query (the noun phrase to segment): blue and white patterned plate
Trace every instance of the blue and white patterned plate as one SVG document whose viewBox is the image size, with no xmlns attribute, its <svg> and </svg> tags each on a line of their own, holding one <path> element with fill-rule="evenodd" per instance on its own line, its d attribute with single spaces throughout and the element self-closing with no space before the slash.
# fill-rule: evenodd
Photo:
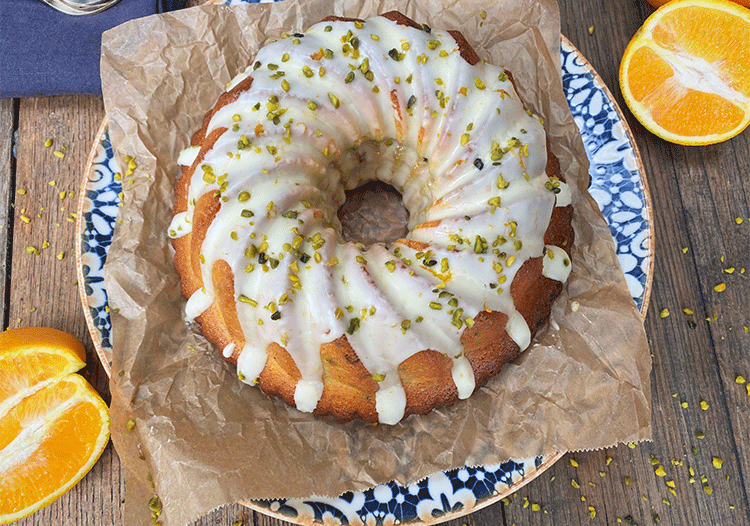
<svg viewBox="0 0 750 526">
<path fill-rule="evenodd" d="M 640 156 L 624 117 L 609 91 L 591 66 L 574 46 L 563 37 L 561 49 L 563 87 L 573 115 L 582 135 L 590 163 L 590 190 L 608 222 L 617 246 L 617 250 L 632 296 L 644 315 L 648 304 L 652 272 L 651 225 L 651 201 Z M 335 499 L 327 498 L 287 499 L 254 501 L 247 505 L 262 513 L 300 524 L 316 523 L 379 526 L 385 524 L 416 523 L 433 524 L 471 513 L 516 491 L 555 463 L 563 454 L 547 456 L 476 468 L 467 467 L 433 474 L 422 482 L 405 487 L 393 481 L 362 492 L 348 492 Z M 111 359 L 110 321 L 103 270 L 120 202 L 121 185 L 105 120 L 93 146 L 82 187 L 78 209 L 78 234 L 81 245 L 77 260 L 79 288 L 90 333 L 103 364 L 109 375 Z"/>
</svg>

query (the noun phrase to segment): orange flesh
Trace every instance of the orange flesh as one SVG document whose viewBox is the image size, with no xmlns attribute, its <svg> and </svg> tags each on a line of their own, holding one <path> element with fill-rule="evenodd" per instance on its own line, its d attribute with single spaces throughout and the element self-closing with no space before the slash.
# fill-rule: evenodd
<svg viewBox="0 0 750 526">
<path fill-rule="evenodd" d="M 657 45 L 673 52 L 705 60 L 731 88 L 741 93 L 746 97 L 750 96 L 750 24 L 745 23 L 740 17 L 715 9 L 696 7 L 691 8 L 690 17 L 678 9 L 665 14 L 653 31 L 652 38 Z"/>
<path fill-rule="evenodd" d="M 719 95 L 704 92 L 685 87 L 674 77 L 672 67 L 650 48 L 642 47 L 637 50 L 631 60 L 628 73 L 631 91 L 634 97 L 646 107 L 657 124 L 677 134 L 685 136 L 704 136 L 710 134 L 727 132 L 740 125 L 746 113 L 741 108 Z"/>
<path fill-rule="evenodd" d="M 106 440 L 103 433 L 108 435 L 108 423 L 102 419 L 102 410 L 106 408 L 93 389 L 79 375 L 70 375 L 28 396 L 0 417 L 0 466 L 3 482 L 0 486 L 0 515 L 17 513 L 29 508 L 29 512 L 38 509 L 40 502 L 46 504 L 57 497 L 61 488 L 69 487 L 80 478 L 82 468 L 96 460 L 104 446 L 101 440 Z"/>
<path fill-rule="evenodd" d="M 727 139 L 742 131 L 750 119 L 750 13 L 743 8 L 722 0 L 710 2 L 675 0 L 652 15 L 634 37 L 624 54 L 620 81 L 626 101 L 637 118 L 652 132 L 668 140 L 685 144 L 707 144 Z"/>
</svg>

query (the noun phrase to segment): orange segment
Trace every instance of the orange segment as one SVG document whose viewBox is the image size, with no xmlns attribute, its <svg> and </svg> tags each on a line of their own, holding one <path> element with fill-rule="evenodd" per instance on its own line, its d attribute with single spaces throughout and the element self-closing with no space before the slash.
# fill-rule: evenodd
<svg viewBox="0 0 750 526">
<path fill-rule="evenodd" d="M 710 71 L 719 76 L 729 87 L 742 93 L 745 97 L 750 96 L 750 76 L 746 73 L 750 65 L 750 25 L 747 21 L 750 12 L 742 13 L 742 9 L 736 8 L 732 11 L 741 11 L 740 15 L 730 12 L 723 11 L 712 6 L 711 8 L 694 7 L 688 16 L 680 9 L 668 10 L 662 17 L 659 24 L 653 28 L 652 38 L 656 45 L 677 55 L 687 54 L 692 62 L 705 61 L 704 65 L 695 63 L 695 69 L 699 69 L 698 74 Z M 687 63 L 686 68 L 692 67 Z"/>
<path fill-rule="evenodd" d="M 12 522 L 28 515 L 57 499 L 79 481 L 91 468 L 104 450 L 109 438 L 109 411 L 103 400 L 83 377 L 69 372 L 83 366 L 84 349 L 73 336 L 50 329 L 35 328 L 9 331 L 0 334 L 0 385 L 5 400 L 0 405 L 0 525 Z M 6 380 L 18 390 L 9 389 Z"/>
<path fill-rule="evenodd" d="M 726 0 L 674 0 L 656 11 L 637 32 L 626 49 L 620 66 L 620 83 L 625 101 L 635 116 L 647 129 L 668 141 L 691 145 L 711 144 L 732 138 L 750 124 L 750 45 L 750 10 Z"/>
<path fill-rule="evenodd" d="M 671 0 L 648 0 L 649 3 L 655 7 L 659 7 L 665 4 Z M 750 0 L 731 0 L 734 2 L 738 4 L 746 7 L 750 7 Z"/>
<path fill-rule="evenodd" d="M 47 382 L 56 380 L 81 369 L 85 364 L 85 350 L 81 343 L 72 335 L 55 329 L 39 327 L 30 327 L 0 332 L 0 416 L 7 410 L 6 406 L 14 404 Z"/>
</svg>

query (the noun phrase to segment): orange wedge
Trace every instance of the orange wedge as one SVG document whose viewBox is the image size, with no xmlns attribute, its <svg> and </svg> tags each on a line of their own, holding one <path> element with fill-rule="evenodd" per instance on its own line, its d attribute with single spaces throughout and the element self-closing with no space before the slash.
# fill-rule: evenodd
<svg viewBox="0 0 750 526">
<path fill-rule="evenodd" d="M 6 405 L 13 405 L 39 388 L 80 369 L 85 365 L 85 349 L 75 337 L 67 333 L 49 328 L 29 327 L 0 332 L 0 415 L 7 411 Z"/>
<path fill-rule="evenodd" d="M 109 415 L 107 405 L 84 378 L 73 373 L 84 365 L 85 352 L 81 344 L 71 335 L 49 328 L 26 328 L 0 333 L 0 481 L 0 525 L 12 522 L 28 515 L 54 501 L 79 481 L 91 468 L 104 450 L 109 437 Z"/>
<path fill-rule="evenodd" d="M 619 79 L 624 99 L 634 115 L 649 131 L 670 142 L 688 145 L 701 145 L 721 142 L 738 134 L 750 124 L 750 16 L 750 10 L 727 0 L 673 0 L 655 11 L 638 31 L 626 48 L 620 67 Z"/>
</svg>

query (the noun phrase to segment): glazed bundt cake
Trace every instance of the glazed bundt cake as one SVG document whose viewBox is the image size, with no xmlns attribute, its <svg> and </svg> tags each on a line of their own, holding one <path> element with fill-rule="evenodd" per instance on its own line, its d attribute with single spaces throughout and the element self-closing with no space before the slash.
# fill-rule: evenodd
<svg viewBox="0 0 750 526">
<path fill-rule="evenodd" d="M 541 121 L 522 105 L 507 71 L 483 62 L 459 32 L 432 29 L 393 12 L 365 20 L 330 17 L 303 33 L 288 34 L 261 49 L 254 63 L 232 80 L 179 159 L 184 171 L 178 182 L 170 231 L 188 319 L 200 321 L 203 333 L 237 368 L 238 377 L 306 412 L 389 424 L 468 397 L 528 345 L 545 320 L 571 269 L 569 254 L 573 240 L 571 195 L 555 157 L 550 153 Z M 365 247 L 343 240 L 337 212 L 348 190 L 377 179 L 398 188 L 409 213 L 408 235 L 392 244 Z"/>
</svg>

